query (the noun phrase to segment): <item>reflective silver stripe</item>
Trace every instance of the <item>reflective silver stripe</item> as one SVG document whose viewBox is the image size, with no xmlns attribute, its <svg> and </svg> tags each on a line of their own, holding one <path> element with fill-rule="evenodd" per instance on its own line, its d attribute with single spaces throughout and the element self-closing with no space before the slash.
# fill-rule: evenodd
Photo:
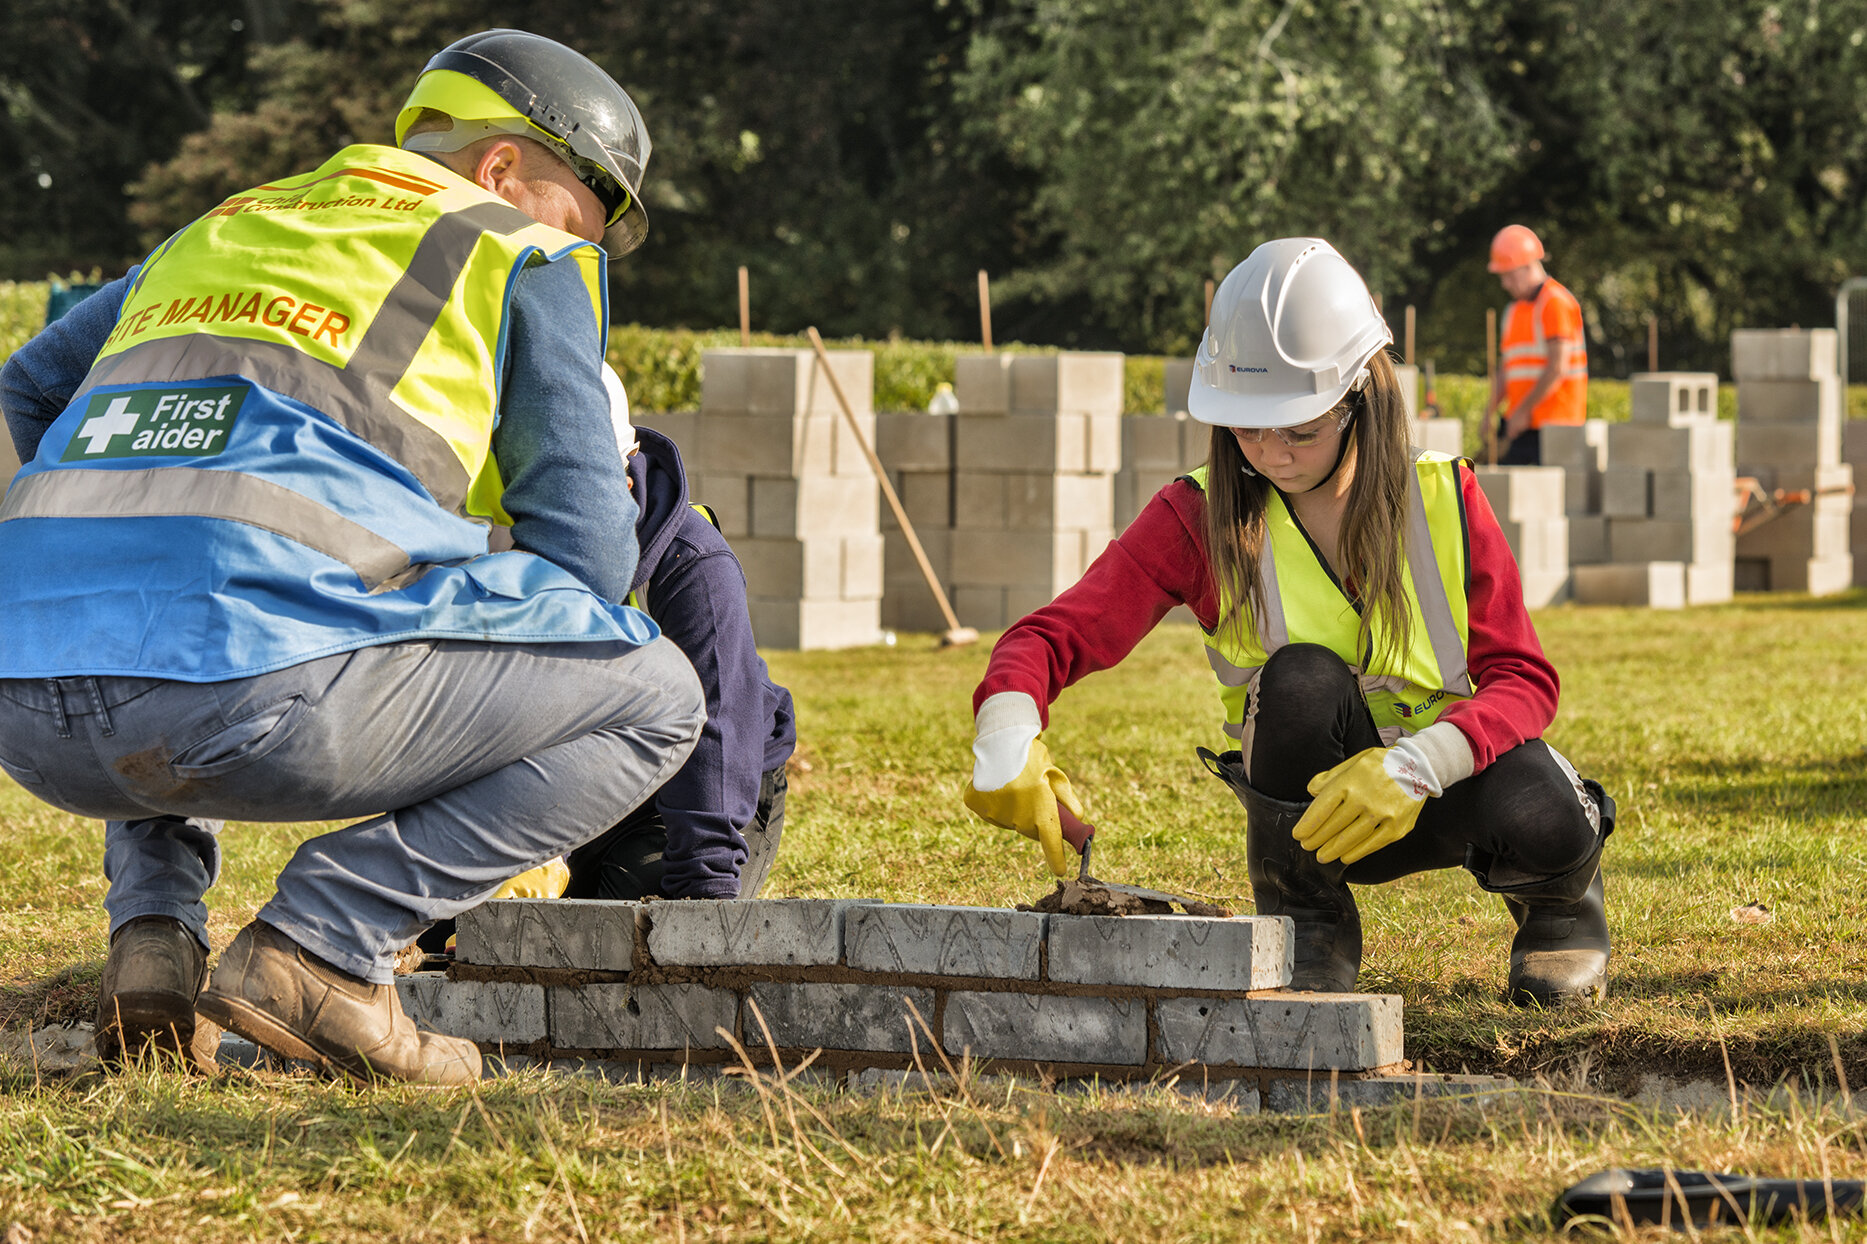
<svg viewBox="0 0 1867 1244">
<path fill-rule="evenodd" d="M 1440 687 L 1457 695 L 1470 696 L 1472 691 L 1467 660 L 1444 582 L 1440 576 L 1422 491 L 1416 469 L 1409 481 L 1409 515 L 1406 539 L 1408 560 L 1415 592 L 1439 668 Z"/>
<path fill-rule="evenodd" d="M 444 509 L 459 510 L 472 479 L 445 437 L 388 399 L 439 318 L 482 232 L 509 235 L 536 222 L 505 204 L 482 203 L 438 218 L 424 235 L 405 273 L 391 290 L 345 367 L 339 368 L 287 344 L 199 333 L 159 339 L 133 346 L 98 362 L 71 401 L 75 403 L 98 386 L 156 381 L 184 381 L 238 374 L 291 398 L 306 402 L 410 469 Z"/>
<path fill-rule="evenodd" d="M 1233 664 L 1212 645 L 1207 643 L 1206 648 L 1209 663 L 1221 685 L 1228 687 L 1247 686 L 1262 667 L 1244 667 Z"/>
<path fill-rule="evenodd" d="M 1264 539 L 1260 567 L 1260 577 L 1263 588 L 1265 616 L 1258 624 L 1261 643 L 1267 657 L 1289 643 L 1289 632 L 1277 576 L 1273 541 L 1267 532 Z"/>
<path fill-rule="evenodd" d="M 1543 358 L 1545 352 L 1544 347 L 1539 343 L 1509 347 L 1503 351 L 1502 357 L 1506 364 L 1529 357 Z"/>
<path fill-rule="evenodd" d="M 133 470 L 66 468 L 36 473 L 16 480 L 0 508 L 0 522 L 30 518 L 208 517 L 242 523 L 283 536 L 349 566 L 372 592 L 411 568 L 409 555 L 395 544 L 313 500 L 267 480 L 239 472 L 180 467 Z"/>
<path fill-rule="evenodd" d="M 1223 732 L 1229 737 L 1242 743 L 1244 735 L 1244 725 L 1226 721 L 1223 726 Z"/>
</svg>

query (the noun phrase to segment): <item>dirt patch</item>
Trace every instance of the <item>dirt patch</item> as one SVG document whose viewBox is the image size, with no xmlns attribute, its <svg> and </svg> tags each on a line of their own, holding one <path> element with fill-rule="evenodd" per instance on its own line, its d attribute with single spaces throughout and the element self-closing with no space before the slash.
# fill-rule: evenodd
<svg viewBox="0 0 1867 1244">
<path fill-rule="evenodd" d="M 1058 882 L 1056 889 L 1033 904 L 1020 904 L 1017 910 L 1061 914 L 1115 916 L 1173 914 L 1174 903 L 1145 897 L 1100 885 L 1071 879 Z M 1184 899 L 1179 901 L 1186 914 L 1214 918 L 1229 918 L 1233 912 L 1222 907 L 1192 899 Z"/>
</svg>

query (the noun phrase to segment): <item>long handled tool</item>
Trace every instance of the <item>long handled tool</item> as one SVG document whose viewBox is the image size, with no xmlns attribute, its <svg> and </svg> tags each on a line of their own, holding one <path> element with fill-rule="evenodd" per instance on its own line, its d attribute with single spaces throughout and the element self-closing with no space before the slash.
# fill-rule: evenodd
<svg viewBox="0 0 1867 1244">
<path fill-rule="evenodd" d="M 1615 1226 L 1654 1224 L 1681 1230 L 1752 1222 L 1776 1225 L 1801 1217 L 1814 1222 L 1830 1215 L 1859 1215 L 1867 1187 L 1862 1181 L 1766 1179 L 1743 1175 L 1679 1171 L 1663 1169 L 1611 1169 L 1598 1173 L 1560 1193 L 1550 1211 L 1557 1228 L 1577 1218 L 1598 1219 Z"/>
<path fill-rule="evenodd" d="M 882 464 L 867 441 L 833 370 L 822 340 L 816 328 L 812 326 L 807 329 L 807 334 L 852 435 L 865 456 L 901 529 L 948 626 L 940 641 L 943 647 L 958 646 L 976 642 L 980 636 L 975 628 L 961 626 Z"/>
</svg>

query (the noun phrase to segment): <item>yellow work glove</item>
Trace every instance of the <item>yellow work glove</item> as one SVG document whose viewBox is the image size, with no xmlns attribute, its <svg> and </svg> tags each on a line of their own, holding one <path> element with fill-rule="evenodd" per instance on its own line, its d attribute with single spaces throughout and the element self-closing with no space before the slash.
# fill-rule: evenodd
<svg viewBox="0 0 1867 1244">
<path fill-rule="evenodd" d="M 490 896 L 494 899 L 520 898 L 525 899 L 551 899 L 561 897 L 567 888 L 570 880 L 570 872 L 564 859 L 558 856 L 537 867 L 511 878 Z"/>
<path fill-rule="evenodd" d="M 1085 815 L 1082 805 L 1074 794 L 1068 777 L 1053 763 L 1041 738 L 1031 740 L 1023 768 L 1009 783 L 989 791 L 979 791 L 971 780 L 967 784 L 963 797 L 966 806 L 987 821 L 1037 840 L 1053 873 L 1061 878 L 1070 874 L 1069 853 L 1064 841 L 1059 808 L 1059 802 L 1080 820 Z"/>
<path fill-rule="evenodd" d="M 1403 838 L 1414 828 L 1428 795 L 1440 793 L 1430 770 L 1409 749 L 1371 747 L 1311 779 L 1307 788 L 1315 799 L 1291 832 L 1295 838 L 1323 864 L 1338 859 L 1348 865 Z"/>
</svg>

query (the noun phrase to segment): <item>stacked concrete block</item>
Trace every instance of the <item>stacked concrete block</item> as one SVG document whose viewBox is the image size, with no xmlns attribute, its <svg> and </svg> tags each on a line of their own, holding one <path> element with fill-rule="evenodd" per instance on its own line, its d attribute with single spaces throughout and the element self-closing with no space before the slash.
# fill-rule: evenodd
<svg viewBox="0 0 1867 1244">
<path fill-rule="evenodd" d="M 952 598 L 951 563 L 952 526 L 956 499 L 952 463 L 957 424 L 953 416 L 911 412 L 876 414 L 876 451 L 942 588 Z M 881 511 L 883 566 L 882 626 L 907 631 L 944 631 L 947 624 L 892 510 L 884 505 Z"/>
<path fill-rule="evenodd" d="M 845 647 L 879 642 L 883 571 L 879 489 L 854 434 L 840 412 L 827 376 L 810 350 L 748 349 L 705 351 L 701 411 L 669 421 L 688 465 L 691 495 L 713 507 L 746 572 L 753 633 L 762 646 L 796 649 Z M 863 438 L 874 443 L 873 356 L 869 351 L 833 351 L 830 363 L 851 403 Z"/>
<path fill-rule="evenodd" d="M 1548 466 L 1477 467 L 1477 479 L 1497 517 L 1519 569 L 1525 601 L 1530 607 L 1541 607 L 1566 599 L 1570 589 L 1569 529 L 1565 506 L 1565 473 L 1561 468 Z"/>
<path fill-rule="evenodd" d="M 625 903 L 504 900 L 483 905 L 461 916 L 458 959 L 448 974 L 416 974 L 397 981 L 405 1007 L 418 1022 L 470 1037 L 490 1051 L 547 1060 L 582 1058 L 646 1068 L 717 1068 L 737 1062 L 736 1044 L 760 1062 L 775 1056 L 788 1065 L 819 1050 L 817 1065 L 841 1074 L 940 1068 L 939 1051 L 995 1070 L 1145 1081 L 1172 1068 L 1183 1082 L 1230 1081 L 1252 1094 L 1291 1093 L 1317 1072 L 1346 1083 L 1381 1079 L 1403 1061 L 1400 999 L 1389 995 L 1287 993 L 1294 947 L 1290 923 L 1283 917 L 1069 916 L 986 908 L 886 904 L 860 900 L 780 900 Z"/>
<path fill-rule="evenodd" d="M 1595 418 L 1580 425 L 1544 427 L 1539 434 L 1541 465 L 1560 467 L 1564 470 L 1565 511 L 1569 521 L 1569 556 L 1571 567 L 1609 562 L 1607 518 L 1602 509 L 1602 480 L 1607 467 L 1608 424 Z"/>
<path fill-rule="evenodd" d="M 1113 524 L 1116 531 L 1124 530 L 1161 488 L 1207 462 L 1212 428 L 1179 411 L 1162 415 L 1128 414 L 1121 419 L 1121 467 L 1114 479 Z"/>
<path fill-rule="evenodd" d="M 1797 493 L 1808 497 L 1757 524 L 1736 539 L 1736 567 L 1739 583 L 1747 590 L 1801 591 L 1819 595 L 1842 591 L 1854 581 L 1851 550 L 1852 468 L 1842 457 L 1843 399 L 1836 364 L 1837 335 L 1833 329 L 1807 330 L 1738 330 L 1732 336 L 1733 376 L 1737 386 L 1736 464 L 1739 475 L 1753 478 L 1766 493 Z"/>
<path fill-rule="evenodd" d="M 1730 600 L 1733 588 L 1732 502 L 1734 485 L 1732 425 L 1717 421 L 1716 377 L 1706 373 L 1650 373 L 1633 376 L 1630 386 L 1630 420 L 1608 428 L 1607 464 L 1600 481 L 1601 509 L 1607 525 L 1607 562 L 1575 575 L 1576 598 L 1585 603 L 1614 603 L 1666 608 Z"/>
<path fill-rule="evenodd" d="M 1056 355 L 984 355 L 959 358 L 954 389 L 958 402 L 954 465 L 954 524 L 951 547 L 952 603 L 961 624 L 986 629 L 1000 628 L 1046 603 L 1075 582 L 1114 535 L 1113 483 L 1121 464 L 1121 409 L 1123 397 L 1123 355 L 1065 353 Z"/>
<path fill-rule="evenodd" d="M 1843 426 L 1843 455 L 1850 472 L 1849 484 L 1867 468 L 1867 420 L 1846 420 Z M 1857 547 L 1867 550 L 1867 496 L 1856 490 L 1852 495 L 1852 504 L 1850 512 L 1850 549 Z M 1867 557 L 1853 557 L 1853 581 L 1856 586 L 1867 586 Z"/>
</svg>

